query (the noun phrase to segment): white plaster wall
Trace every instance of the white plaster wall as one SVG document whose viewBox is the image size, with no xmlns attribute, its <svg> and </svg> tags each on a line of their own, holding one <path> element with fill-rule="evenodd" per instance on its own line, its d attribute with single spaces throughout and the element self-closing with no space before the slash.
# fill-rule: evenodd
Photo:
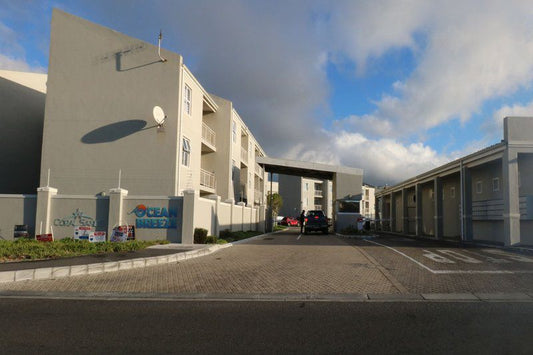
<svg viewBox="0 0 533 355">
<path fill-rule="evenodd" d="M 0 240 L 13 240 L 14 225 L 28 225 L 29 234 L 34 236 L 35 232 L 36 195 L 0 195 Z"/>
<path fill-rule="evenodd" d="M 219 229 L 220 231 L 227 230 L 227 229 L 231 230 L 231 213 L 232 205 L 227 203 L 223 203 L 221 202 L 219 206 L 218 217 L 219 225 Z"/>
<path fill-rule="evenodd" d="M 203 198 L 198 198 L 198 204 L 195 208 L 195 228 L 203 228 L 207 230 L 209 235 L 214 235 L 216 228 L 215 224 L 216 222 L 216 201 L 210 200 Z"/>
<path fill-rule="evenodd" d="M 100 231 L 107 231 L 109 210 L 109 199 L 91 196 L 74 196 L 56 195 L 51 199 L 50 221 L 53 231 L 54 239 L 74 238 L 74 226 L 70 225 L 63 225 L 62 221 L 67 221 L 74 213 L 81 213 L 96 222 L 95 230 Z M 40 225 L 40 221 L 36 221 L 36 225 Z"/>
</svg>

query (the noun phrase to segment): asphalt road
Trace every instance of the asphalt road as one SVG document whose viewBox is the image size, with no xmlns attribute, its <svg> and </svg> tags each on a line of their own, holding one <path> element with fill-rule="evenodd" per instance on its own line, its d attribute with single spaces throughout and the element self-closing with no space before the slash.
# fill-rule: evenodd
<svg viewBox="0 0 533 355">
<path fill-rule="evenodd" d="M 261 302 L 135 301 L 102 301 L 23 299 L 1 299 L 0 347 L 3 353 L 37 353 L 42 354 L 55 353 L 246 353 L 339 353 L 480 354 L 531 354 L 533 334 L 533 303 L 435 302 Z"/>
</svg>

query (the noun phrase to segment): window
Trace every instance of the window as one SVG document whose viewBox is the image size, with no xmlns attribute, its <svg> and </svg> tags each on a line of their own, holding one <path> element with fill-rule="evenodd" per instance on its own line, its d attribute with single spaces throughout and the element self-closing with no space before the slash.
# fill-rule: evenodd
<svg viewBox="0 0 533 355">
<path fill-rule="evenodd" d="M 191 151 L 190 142 L 187 138 L 184 137 L 183 139 L 182 156 L 182 165 L 187 166 L 187 168 L 190 164 L 190 155 Z"/>
<path fill-rule="evenodd" d="M 232 124 L 232 139 L 234 143 L 236 143 L 237 133 L 237 126 L 235 121 L 233 121 Z"/>
<path fill-rule="evenodd" d="M 477 181 L 476 184 L 476 193 L 478 194 L 482 194 L 483 190 L 483 185 L 482 181 Z"/>
<path fill-rule="evenodd" d="M 187 85 L 185 83 L 184 96 L 184 106 L 185 112 L 189 115 L 193 114 L 192 113 L 192 92 L 191 88 Z"/>
<path fill-rule="evenodd" d="M 451 187 L 450 190 L 450 198 L 455 198 L 455 187 Z"/>
<path fill-rule="evenodd" d="M 493 178 L 492 183 L 493 187 L 493 191 L 496 192 L 498 192 L 500 189 L 500 182 L 499 178 Z"/>
<path fill-rule="evenodd" d="M 305 191 L 308 191 L 309 187 L 309 184 L 307 183 L 305 183 Z"/>
</svg>

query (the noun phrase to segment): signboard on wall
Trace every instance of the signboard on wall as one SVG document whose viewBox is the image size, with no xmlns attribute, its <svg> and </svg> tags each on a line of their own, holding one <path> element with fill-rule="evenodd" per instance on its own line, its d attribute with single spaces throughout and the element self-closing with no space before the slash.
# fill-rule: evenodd
<svg viewBox="0 0 533 355">
<path fill-rule="evenodd" d="M 37 241 L 46 242 L 52 242 L 53 240 L 53 236 L 50 232 L 50 234 L 42 234 L 36 235 L 36 239 Z"/>
<path fill-rule="evenodd" d="M 91 242 L 105 242 L 106 240 L 106 232 L 104 231 L 94 231 L 92 227 L 84 226 L 78 226 L 74 228 L 74 239 L 77 240 L 85 240 Z"/>
<path fill-rule="evenodd" d="M 158 207 L 147 206 L 143 204 L 139 204 L 128 214 L 135 214 L 136 218 L 135 223 L 136 228 L 162 229 L 166 229 L 177 228 L 177 212 L 174 208 Z"/>
<path fill-rule="evenodd" d="M 15 225 L 14 228 L 14 239 L 23 238 L 29 238 L 28 227 L 28 225 Z"/>
<path fill-rule="evenodd" d="M 131 240 L 135 240 L 135 226 L 131 225 L 121 225 L 123 226 L 118 226 L 114 228 L 113 227 L 113 231 L 110 242 L 125 242 Z"/>
</svg>

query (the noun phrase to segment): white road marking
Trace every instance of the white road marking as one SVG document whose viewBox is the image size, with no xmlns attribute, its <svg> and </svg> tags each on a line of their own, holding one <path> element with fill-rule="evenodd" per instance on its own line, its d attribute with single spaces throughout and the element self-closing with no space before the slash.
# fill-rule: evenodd
<svg viewBox="0 0 533 355">
<path fill-rule="evenodd" d="M 453 261 L 447 258 L 440 255 L 427 250 L 423 250 L 424 253 L 423 256 L 426 257 L 435 262 L 440 263 L 455 264 L 455 261 Z"/>
<path fill-rule="evenodd" d="M 485 252 L 502 256 L 506 257 L 515 261 L 524 262 L 533 262 L 533 259 L 527 257 L 521 256 L 515 254 L 509 253 L 496 249 L 484 249 L 481 251 Z"/>
<path fill-rule="evenodd" d="M 461 261 L 466 262 L 464 263 L 479 264 L 483 262 L 481 261 L 476 259 L 462 254 L 452 250 L 436 250 L 439 252 L 446 255 Z"/>
<path fill-rule="evenodd" d="M 299 234 L 298 238 L 297 236 L 297 240 L 299 240 L 301 238 L 302 234 Z"/>
<path fill-rule="evenodd" d="M 425 265 L 411 257 L 393 248 L 388 246 L 371 240 L 363 239 L 364 241 L 384 247 L 393 251 L 399 254 L 413 262 L 423 268 L 434 274 L 514 274 L 533 273 L 533 270 L 512 270 L 514 271 L 506 270 L 434 270 Z"/>
</svg>

